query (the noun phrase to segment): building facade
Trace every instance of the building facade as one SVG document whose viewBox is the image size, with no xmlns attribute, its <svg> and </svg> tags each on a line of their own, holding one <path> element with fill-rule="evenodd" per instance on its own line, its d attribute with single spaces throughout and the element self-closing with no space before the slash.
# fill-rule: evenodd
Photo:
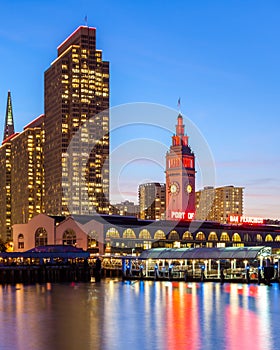
<svg viewBox="0 0 280 350">
<path fill-rule="evenodd" d="M 139 185 L 138 189 L 139 207 L 139 215 L 141 219 L 150 220 L 165 220 L 165 214 L 166 204 L 165 200 L 166 196 L 166 185 L 161 183 L 147 183 Z"/>
<path fill-rule="evenodd" d="M 113 215 L 130 216 L 134 216 L 139 217 L 139 205 L 135 205 L 135 203 L 127 200 L 120 203 L 117 203 L 113 205 L 111 210 Z"/>
<path fill-rule="evenodd" d="M 243 215 L 243 187 L 227 186 L 226 186 L 216 188 L 212 187 L 206 187 L 202 190 L 196 192 L 196 220 L 202 220 L 215 221 L 221 223 L 227 223 L 229 220 L 229 216 L 234 214 L 237 215 Z"/>
<path fill-rule="evenodd" d="M 43 200 L 44 196 L 44 156 L 43 152 L 44 142 L 44 115 L 42 115 L 25 126 L 22 132 L 17 134 L 12 140 L 11 145 L 11 181 L 12 185 L 11 190 L 11 205 L 12 209 L 11 218 L 13 224 L 28 222 L 34 215 L 44 212 Z"/>
<path fill-rule="evenodd" d="M 31 219 L 27 224 L 18 224 L 13 226 L 15 251 L 24 251 L 40 245 L 51 244 L 69 244 L 101 254 L 126 254 L 139 253 L 144 250 L 154 247 L 175 248 L 224 247 L 243 247 L 264 246 L 271 247 L 274 253 L 280 253 L 280 225 L 230 224 L 222 224 L 215 222 L 180 221 L 176 223 L 172 220 L 167 221 L 141 220 L 131 217 L 108 215 L 86 215 L 71 217 L 54 217 L 43 214 L 39 214 Z"/>
<path fill-rule="evenodd" d="M 19 223 L 26 223 L 35 215 L 44 212 L 43 202 L 44 190 L 44 158 L 43 154 L 44 136 L 43 122 L 44 116 L 42 115 L 27 125 L 21 133 L 15 133 L 6 138 L 3 142 L 0 148 L 0 200 L 1 204 L 0 209 L 0 237 L 5 241 L 11 241 L 13 237 L 12 230 L 13 225 Z"/>
<path fill-rule="evenodd" d="M 6 109 L 4 129 L 3 136 L 3 140 L 2 144 L 0 148 L 0 204 L 0 238 L 10 241 L 12 238 L 12 185 L 11 181 L 12 167 L 11 161 L 12 157 L 12 139 L 16 136 L 14 128 L 14 124 L 13 115 L 11 95 L 10 91 L 8 91 L 7 104 Z"/>
<path fill-rule="evenodd" d="M 11 240 L 12 236 L 12 222 L 11 217 L 12 213 L 11 202 L 12 193 L 11 174 L 11 147 L 12 135 L 3 142 L 0 148 L 0 204 L 1 202 L 0 209 L 0 237 L 4 240 Z"/>
<path fill-rule="evenodd" d="M 172 220 L 184 219 L 187 220 L 193 220 L 195 213 L 195 157 L 188 143 L 188 137 L 185 133 L 182 114 L 179 114 L 177 119 L 176 134 L 172 138 L 172 145 L 166 155 L 166 218 Z"/>
<path fill-rule="evenodd" d="M 76 30 L 57 48 L 57 57 L 45 73 L 44 93 L 45 98 L 45 208 L 47 213 L 57 215 L 68 214 L 87 214 L 95 212 L 102 213 L 109 213 L 109 78 L 109 63 L 102 60 L 102 51 L 96 49 L 96 28 L 81 26 Z"/>
</svg>

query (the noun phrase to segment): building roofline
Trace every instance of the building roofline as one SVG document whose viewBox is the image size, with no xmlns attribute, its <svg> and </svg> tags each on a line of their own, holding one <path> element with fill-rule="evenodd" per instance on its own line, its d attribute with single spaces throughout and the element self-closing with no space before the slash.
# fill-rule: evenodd
<svg viewBox="0 0 280 350">
<path fill-rule="evenodd" d="M 43 120 L 44 114 L 42 114 L 40 115 L 26 125 L 24 126 L 23 130 L 25 130 L 33 126 L 31 125 L 41 120 L 42 118 Z"/>
<path fill-rule="evenodd" d="M 76 30 L 67 37 L 57 48 L 58 51 L 67 41 L 68 41 L 80 30 L 83 28 L 91 30 L 96 30 L 96 28 L 94 27 L 83 26 L 79 26 Z"/>
</svg>

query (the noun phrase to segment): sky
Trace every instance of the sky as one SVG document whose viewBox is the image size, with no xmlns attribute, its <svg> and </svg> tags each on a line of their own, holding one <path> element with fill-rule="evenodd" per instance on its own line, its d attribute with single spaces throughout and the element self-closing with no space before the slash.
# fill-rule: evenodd
<svg viewBox="0 0 280 350">
<path fill-rule="evenodd" d="M 181 99 L 181 108 L 193 151 L 198 154 L 197 141 L 190 131 L 192 125 L 212 156 L 215 169 L 215 181 L 197 181 L 197 190 L 206 185 L 224 186 L 231 185 L 244 187 L 244 215 L 280 218 L 280 148 L 278 140 L 279 135 L 280 55 L 279 39 L 280 35 L 280 1 L 236 0 L 185 0 L 97 1 L 93 0 L 69 1 L 34 1 L 14 0 L 1 2 L 0 26 L 0 138 L 2 136 L 6 105 L 7 91 L 11 90 L 16 132 L 20 130 L 33 119 L 44 112 L 44 72 L 56 57 L 56 47 L 80 25 L 84 25 L 87 15 L 87 24 L 97 28 L 97 48 L 103 49 L 103 59 L 110 61 L 110 107 L 129 105 L 138 108 L 138 102 L 159 106 L 159 114 L 163 105 L 171 113 L 166 127 L 161 127 L 158 113 L 151 126 L 147 127 L 150 118 L 138 119 L 143 127 L 137 128 L 138 123 L 113 130 L 111 137 L 112 167 L 118 163 L 112 159 L 126 148 L 138 150 L 138 154 L 127 157 L 117 171 L 111 173 L 112 200 L 116 202 L 127 199 L 137 201 L 137 189 L 139 182 L 148 181 L 164 182 L 164 154 L 157 153 L 147 156 L 144 144 L 154 148 L 154 142 L 165 152 L 170 144 L 170 136 L 175 129 L 178 97 Z M 197 159 L 198 169 L 203 168 L 207 174 L 207 166 Z"/>
</svg>

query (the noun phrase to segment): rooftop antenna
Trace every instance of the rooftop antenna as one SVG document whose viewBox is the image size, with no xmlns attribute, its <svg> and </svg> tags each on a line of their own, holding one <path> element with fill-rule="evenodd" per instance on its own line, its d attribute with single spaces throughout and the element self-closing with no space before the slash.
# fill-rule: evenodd
<svg viewBox="0 0 280 350">
<path fill-rule="evenodd" d="M 88 26 L 88 21 L 87 14 L 84 18 L 85 26 Z"/>
</svg>

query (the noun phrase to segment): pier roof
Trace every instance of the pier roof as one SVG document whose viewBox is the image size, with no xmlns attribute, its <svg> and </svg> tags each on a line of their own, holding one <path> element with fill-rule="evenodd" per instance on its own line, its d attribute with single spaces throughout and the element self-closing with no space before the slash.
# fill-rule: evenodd
<svg viewBox="0 0 280 350">
<path fill-rule="evenodd" d="M 230 259 L 255 259 L 260 256 L 271 256 L 271 247 L 259 246 L 257 247 L 230 247 L 208 248 L 204 247 L 200 248 L 155 248 L 148 250 L 142 252 L 139 258 L 142 259 L 201 259 L 211 259 L 215 260 Z"/>
</svg>

